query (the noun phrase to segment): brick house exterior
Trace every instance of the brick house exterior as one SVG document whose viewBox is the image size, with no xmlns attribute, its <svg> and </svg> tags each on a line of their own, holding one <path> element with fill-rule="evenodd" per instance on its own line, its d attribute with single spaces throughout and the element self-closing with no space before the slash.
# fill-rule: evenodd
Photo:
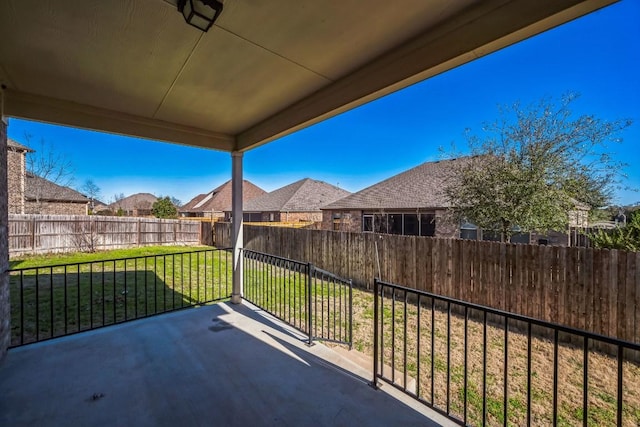
<svg viewBox="0 0 640 427">
<path fill-rule="evenodd" d="M 153 205 L 158 199 L 157 197 L 150 193 L 137 193 L 126 197 L 114 202 L 108 206 L 108 209 L 112 215 L 115 215 L 121 213 L 125 216 L 138 217 L 153 217 L 152 209 Z"/>
<path fill-rule="evenodd" d="M 87 215 L 89 199 L 80 193 L 68 187 L 58 185 L 50 181 L 30 173 L 26 169 L 26 155 L 34 151 L 20 144 L 13 140 L 7 139 L 7 177 L 9 197 L 9 213 L 16 214 L 48 214 L 71 215 Z"/>
<path fill-rule="evenodd" d="M 7 144 L 7 174 L 9 193 L 9 214 L 25 214 L 25 187 L 26 165 L 26 154 L 33 151 L 27 147 L 20 144 L 13 140 L 8 139 Z"/>
<path fill-rule="evenodd" d="M 424 163 L 323 207 L 323 229 L 327 230 L 357 232 L 367 232 L 444 237 L 459 237 L 459 225 L 448 217 L 447 212 L 450 205 L 442 190 L 445 181 L 450 174 L 455 162 L 464 162 L 466 158 L 455 159 Z"/>
<path fill-rule="evenodd" d="M 9 273 L 3 273 L 9 270 L 8 223 L 8 215 L 9 211 L 8 200 L 9 192 L 8 187 L 1 183 L 6 182 L 8 169 L 4 167 L 0 169 L 0 243 L 0 272 L 4 272 L 0 275 L 0 363 L 5 358 L 11 339 L 11 327 L 10 323 L 11 315 L 11 309 L 9 285 Z M 8 158 L 8 144 L 6 132 L 7 126 L 4 117 L 0 116 L 0 165 L 7 164 Z"/>
<path fill-rule="evenodd" d="M 322 181 L 305 178 L 258 197 L 246 203 L 243 209 L 243 221 L 248 222 L 323 222 L 321 207 L 349 195 L 349 192 Z M 225 218 L 229 221 L 232 208 L 228 207 L 225 211 Z"/>
<path fill-rule="evenodd" d="M 205 217 L 215 219 L 221 219 L 225 217 L 225 212 L 232 202 L 232 187 L 230 179 L 207 194 L 199 194 L 183 206 L 179 208 L 179 215 L 183 217 Z M 254 199 L 265 194 L 266 191 L 247 180 L 243 180 L 243 186 L 242 190 L 243 198 L 243 205 Z"/>
<path fill-rule="evenodd" d="M 452 172 L 471 160 L 470 156 L 461 158 L 424 163 L 323 207 L 323 215 L 322 228 L 326 230 L 358 232 L 370 232 L 438 237 L 495 240 L 495 233 L 481 231 L 474 225 L 467 222 L 461 224 L 450 215 L 450 203 L 443 191 L 449 179 L 453 178 Z M 570 227 L 585 228 L 588 224 L 589 207 L 574 200 L 575 208 L 568 212 Z M 548 237 L 532 233 L 519 233 L 512 238 L 513 243 L 527 243 L 540 237 Z M 558 240 L 559 244 L 566 244 L 567 238 L 566 233 L 555 233 L 565 237 Z"/>
</svg>

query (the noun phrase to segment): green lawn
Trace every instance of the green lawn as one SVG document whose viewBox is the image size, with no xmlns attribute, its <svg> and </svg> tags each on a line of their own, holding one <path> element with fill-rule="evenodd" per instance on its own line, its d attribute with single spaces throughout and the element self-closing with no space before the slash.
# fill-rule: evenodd
<svg viewBox="0 0 640 427">
<path fill-rule="evenodd" d="M 229 252 L 203 247 L 152 247 L 122 250 L 93 254 L 78 254 L 43 257 L 32 257 L 12 261 L 10 276 L 12 346 L 120 322 L 180 308 L 226 298 L 231 294 L 231 265 Z"/>
<path fill-rule="evenodd" d="M 158 255 L 207 249 L 211 249 L 211 247 L 205 246 L 150 246 L 145 247 L 122 249 L 118 249 L 107 251 L 100 251 L 92 253 L 79 252 L 75 253 L 36 255 L 31 255 L 18 257 L 10 259 L 10 269 L 47 266 L 64 264 L 117 259 L 124 258 L 141 257 L 153 255 Z"/>
</svg>

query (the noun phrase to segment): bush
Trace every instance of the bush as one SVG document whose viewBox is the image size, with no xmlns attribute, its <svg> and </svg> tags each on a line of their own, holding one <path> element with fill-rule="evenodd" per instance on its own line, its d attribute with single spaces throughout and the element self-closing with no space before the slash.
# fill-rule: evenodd
<svg viewBox="0 0 640 427">
<path fill-rule="evenodd" d="M 589 236 L 595 248 L 617 249 L 636 252 L 640 252 L 640 211 L 635 211 L 630 217 L 626 225 L 612 230 L 599 230 L 595 233 L 591 233 Z"/>
</svg>

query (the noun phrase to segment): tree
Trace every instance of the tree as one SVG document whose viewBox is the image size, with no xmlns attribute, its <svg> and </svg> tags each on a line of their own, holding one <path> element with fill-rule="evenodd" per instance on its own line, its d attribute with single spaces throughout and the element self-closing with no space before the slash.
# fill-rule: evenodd
<svg viewBox="0 0 640 427">
<path fill-rule="evenodd" d="M 177 208 L 181 207 L 183 202 L 175 197 L 170 197 L 172 204 Z"/>
<path fill-rule="evenodd" d="M 170 196 L 160 197 L 153 203 L 152 210 L 153 215 L 158 218 L 177 218 L 177 209 L 172 202 Z"/>
<path fill-rule="evenodd" d="M 112 202 L 110 203 L 110 207 L 113 212 L 116 216 L 123 216 L 125 213 L 120 203 L 125 197 L 124 193 L 115 193 L 112 198 Z"/>
<path fill-rule="evenodd" d="M 452 212 L 456 218 L 472 221 L 481 228 L 496 230 L 508 241 L 516 228 L 523 232 L 557 230 L 564 229 L 568 223 L 568 213 L 577 202 L 599 207 L 608 204 L 614 189 L 619 185 L 623 164 L 613 161 L 607 151 L 609 144 L 622 141 L 616 136 L 632 123 L 630 119 L 607 121 L 591 115 L 574 116 L 570 108 L 578 95 L 570 94 L 563 97 L 557 105 L 552 99 L 544 99 L 526 108 L 517 103 L 510 107 L 500 109 L 500 117 L 495 123 L 484 125 L 485 137 L 468 134 L 468 141 L 472 156 L 465 162 L 460 162 L 447 181 L 444 192 L 453 205 Z"/>
<path fill-rule="evenodd" d="M 79 191 L 83 192 L 90 200 L 90 213 L 94 213 L 94 209 L 95 201 L 100 197 L 101 191 L 99 187 L 90 179 L 87 179 Z"/>
<path fill-rule="evenodd" d="M 64 155 L 54 150 L 53 146 L 41 140 L 38 149 L 28 155 L 26 160 L 27 178 L 27 195 L 35 202 L 35 213 L 40 213 L 44 197 L 49 198 L 59 196 L 54 193 L 58 190 L 62 191 L 62 187 L 67 187 L 72 184 L 74 171 L 72 164 Z M 32 136 L 28 134 L 24 134 L 27 145 L 32 146 L 31 142 Z M 49 185 L 46 181 L 56 184 L 58 187 Z"/>
</svg>

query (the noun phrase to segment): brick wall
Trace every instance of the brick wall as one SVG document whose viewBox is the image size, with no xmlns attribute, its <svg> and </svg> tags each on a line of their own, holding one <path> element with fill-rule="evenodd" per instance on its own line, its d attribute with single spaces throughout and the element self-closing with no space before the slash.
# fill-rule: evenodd
<svg viewBox="0 0 640 427">
<path fill-rule="evenodd" d="M 7 168 L 2 167 L 0 170 L 0 361 L 4 359 L 10 342 L 10 310 L 9 287 L 9 277 L 8 273 L 9 263 L 8 232 L 8 191 Z M 6 125 L 0 116 L 0 165 L 7 165 L 7 144 Z"/>
<path fill-rule="evenodd" d="M 358 210 L 335 211 L 325 210 L 322 213 L 322 230 L 331 230 L 353 232 L 362 232 L 362 211 Z M 340 214 L 340 219 L 334 219 L 334 214 Z M 333 227 L 337 224 L 338 229 Z"/>
<path fill-rule="evenodd" d="M 24 151 L 19 151 L 12 149 L 8 149 L 7 156 L 7 175 L 9 194 L 8 202 L 9 212 L 19 214 L 24 213 L 24 201 L 25 179 L 25 155 Z"/>
<path fill-rule="evenodd" d="M 453 220 L 450 214 L 448 214 L 446 210 L 436 210 L 435 214 L 436 220 L 436 224 L 435 237 L 448 238 L 458 238 L 460 233 L 460 227 L 457 221 Z"/>
<path fill-rule="evenodd" d="M 285 222 L 294 222 L 307 221 L 318 222 L 322 221 L 322 212 L 280 212 L 280 221 Z"/>
<path fill-rule="evenodd" d="M 41 202 L 37 203 L 33 201 L 25 201 L 25 212 L 23 213 L 30 214 L 65 215 L 88 215 L 88 203 L 84 202 L 79 203 L 63 202 Z"/>
</svg>

